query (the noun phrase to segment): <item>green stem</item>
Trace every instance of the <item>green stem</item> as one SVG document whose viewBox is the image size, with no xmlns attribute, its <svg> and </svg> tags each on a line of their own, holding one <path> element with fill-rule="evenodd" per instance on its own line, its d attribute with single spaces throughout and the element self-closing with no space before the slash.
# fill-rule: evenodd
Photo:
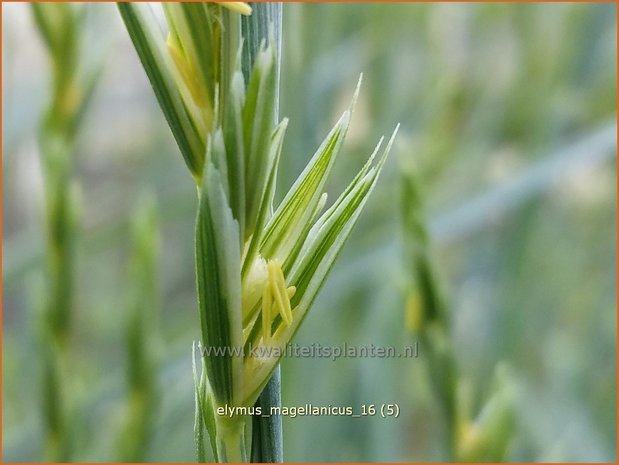
<svg viewBox="0 0 619 465">
<path fill-rule="evenodd" d="M 219 423 L 217 427 L 217 440 L 218 458 L 220 462 L 226 462 L 239 463 L 247 461 L 247 457 L 245 445 L 245 419 L 241 417 L 235 419 L 233 423 Z"/>
<path fill-rule="evenodd" d="M 84 104 L 86 95 L 81 92 L 77 74 L 80 17 L 72 6 L 58 3 L 48 4 L 38 4 L 32 3 L 32 12 L 35 22 L 49 53 L 53 78 L 51 85 L 51 98 L 39 129 L 39 141 L 46 192 L 45 205 L 47 244 L 47 299 L 42 318 L 43 383 L 42 382 L 45 434 L 45 451 L 48 461 L 67 462 L 71 459 L 68 383 L 71 320 L 73 291 L 73 252 L 76 221 L 76 201 L 72 183 L 72 162 L 74 147 L 74 133 L 79 111 Z"/>
<path fill-rule="evenodd" d="M 127 281 L 132 284 L 127 310 L 129 316 L 126 323 L 127 383 L 129 397 L 126 407 L 124 422 L 118 438 L 119 458 L 120 462 L 143 462 L 147 452 L 148 441 L 151 434 L 156 407 L 156 361 L 153 349 L 156 330 L 158 246 L 158 234 L 154 202 L 149 198 L 143 198 L 133 217 L 133 254 Z"/>
<path fill-rule="evenodd" d="M 47 460 L 57 462 L 65 462 L 70 460 L 70 453 L 67 429 L 67 422 L 65 404 L 65 390 L 62 381 L 64 372 L 62 360 L 64 359 L 63 353 L 60 348 L 52 344 L 50 346 L 51 351 L 45 358 L 44 365 L 43 401 L 45 416 L 45 425 L 46 429 L 45 446 L 45 456 Z"/>
<path fill-rule="evenodd" d="M 242 54 L 242 66 L 245 82 L 249 82 L 249 76 L 262 41 L 273 39 L 276 52 L 277 66 L 276 77 L 277 75 L 276 99 L 279 99 L 279 83 L 281 55 L 282 3 L 256 2 L 251 4 L 253 10 L 252 15 L 242 18 L 241 31 L 244 42 L 244 46 Z M 251 462 L 274 463 L 283 461 L 283 442 L 281 417 L 269 415 L 268 417 L 256 416 L 252 417 L 252 433 Z M 281 407 L 281 374 L 279 365 L 268 382 L 255 405 L 268 413 L 272 407 Z M 275 120 L 277 124 L 278 116 L 278 102 L 276 102 Z"/>
<path fill-rule="evenodd" d="M 283 461 L 282 438 L 282 425 L 280 416 L 270 415 L 267 417 L 257 416 L 253 417 L 251 461 L 259 463 L 274 463 Z M 256 407 L 260 407 L 261 411 L 269 413 L 272 406 L 281 406 L 281 372 L 279 364 L 275 370 L 256 403 Z"/>
<path fill-rule="evenodd" d="M 46 455 L 49 460 L 65 462 L 71 458 L 67 404 L 67 379 L 69 359 L 69 343 L 71 322 L 73 291 L 73 253 L 75 226 L 77 222 L 76 194 L 71 185 L 71 160 L 73 149 L 73 142 L 70 136 L 55 129 L 49 122 L 55 113 L 52 107 L 41 130 L 40 141 L 46 187 L 46 218 L 48 301 L 44 310 L 43 345 L 49 354 L 46 358 L 44 370 L 43 399 L 47 434 L 46 445 Z"/>
<path fill-rule="evenodd" d="M 458 430 L 457 391 L 459 375 L 456 357 L 450 334 L 451 322 L 447 304 L 441 288 L 439 278 L 430 259 L 428 234 L 423 213 L 423 200 L 419 191 L 416 173 L 409 171 L 402 176 L 402 217 L 406 242 L 404 243 L 410 276 L 421 298 L 421 314 L 418 318 L 417 327 L 413 329 L 426 350 L 430 380 L 442 410 L 445 421 L 446 433 L 445 443 L 449 460 L 456 460 L 458 445 Z"/>
</svg>

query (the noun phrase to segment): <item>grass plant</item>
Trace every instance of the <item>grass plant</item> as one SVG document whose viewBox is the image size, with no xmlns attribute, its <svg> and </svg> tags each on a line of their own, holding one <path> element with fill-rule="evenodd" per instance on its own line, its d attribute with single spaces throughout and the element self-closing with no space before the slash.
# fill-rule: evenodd
<svg viewBox="0 0 619 465">
<path fill-rule="evenodd" d="M 467 462 L 502 462 L 505 458 L 511 441 L 514 424 L 515 383 L 509 367 L 502 363 L 497 364 L 493 380 L 486 384 L 478 382 L 475 387 L 459 368 L 452 330 L 451 316 L 440 278 L 431 258 L 429 237 L 423 213 L 423 196 L 419 187 L 420 183 L 414 168 L 408 165 L 401 170 L 401 212 L 404 236 L 405 261 L 409 276 L 405 314 L 406 327 L 411 334 L 417 337 L 427 359 L 426 365 L 432 390 L 442 411 L 445 428 L 445 447 L 450 461 Z M 473 388 L 481 385 L 484 395 L 478 414 L 474 416 Z"/>
<path fill-rule="evenodd" d="M 119 461 L 133 463 L 145 461 L 155 422 L 159 394 L 157 379 L 158 360 L 156 346 L 158 330 L 159 285 L 158 280 L 160 242 L 158 223 L 154 202 L 149 198 L 143 198 L 133 217 L 133 254 L 130 265 L 128 280 L 131 286 L 127 309 L 126 336 L 128 400 L 123 425 L 119 437 Z"/>
<path fill-rule="evenodd" d="M 375 185 L 396 133 L 381 150 L 382 141 L 342 194 L 326 209 L 325 184 L 344 141 L 359 87 L 355 91 L 352 104 L 329 133 L 278 206 L 272 204 L 287 118 L 276 125 L 278 72 L 277 45 L 272 31 L 268 41 L 252 42 L 248 20 L 254 14 L 246 4 L 167 3 L 163 5 L 168 32 L 165 37 L 157 33 L 156 18 L 138 4 L 122 3 L 118 7 L 196 186 L 198 198 L 195 238 L 196 277 L 201 338 L 201 363 L 194 362 L 196 393 L 195 437 L 199 462 L 207 459 L 206 430 L 216 461 L 248 461 L 246 431 L 249 408 L 255 404 L 277 367 L 283 350 L 300 326 Z M 229 417 L 215 413 L 225 405 L 239 413 Z M 252 348 L 262 349 L 262 355 L 256 356 Z M 205 351 L 218 349 L 218 356 Z"/>
</svg>

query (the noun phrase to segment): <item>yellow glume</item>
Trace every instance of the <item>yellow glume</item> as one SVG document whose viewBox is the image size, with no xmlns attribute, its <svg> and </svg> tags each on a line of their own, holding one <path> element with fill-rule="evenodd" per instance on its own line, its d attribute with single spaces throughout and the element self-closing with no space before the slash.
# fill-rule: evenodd
<svg viewBox="0 0 619 465">
<path fill-rule="evenodd" d="M 251 15 L 252 9 L 250 5 L 246 2 L 217 2 L 222 6 L 243 15 Z"/>
</svg>

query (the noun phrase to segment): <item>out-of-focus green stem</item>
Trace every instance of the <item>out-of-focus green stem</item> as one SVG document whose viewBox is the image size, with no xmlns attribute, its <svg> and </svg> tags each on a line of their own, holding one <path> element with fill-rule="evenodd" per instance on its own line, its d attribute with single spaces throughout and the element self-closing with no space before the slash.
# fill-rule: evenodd
<svg viewBox="0 0 619 465">
<path fill-rule="evenodd" d="M 41 127 L 39 139 L 45 185 L 45 214 L 47 234 L 47 269 L 48 293 L 43 318 L 43 352 L 47 354 L 44 359 L 43 392 L 44 417 L 46 433 L 45 448 L 46 458 L 51 461 L 68 461 L 71 457 L 67 415 L 66 368 L 68 352 L 72 298 L 72 236 L 75 224 L 71 193 L 69 189 L 73 140 L 73 116 L 75 104 L 74 64 L 76 52 L 75 37 L 75 19 L 69 5 L 55 6 L 32 4 L 34 18 L 47 45 L 51 57 L 53 74 L 52 97 Z"/>
<path fill-rule="evenodd" d="M 70 428 L 68 416 L 69 406 L 67 389 L 69 346 L 74 284 L 73 269 L 74 236 L 77 223 L 77 200 L 76 183 L 72 175 L 72 167 L 75 131 L 82 111 L 94 85 L 95 79 L 83 83 L 78 76 L 79 36 L 81 17 L 74 5 L 59 3 L 32 3 L 33 16 L 50 55 L 52 72 L 51 97 L 40 127 L 39 141 L 45 187 L 45 221 L 47 234 L 46 269 L 48 292 L 42 318 L 42 350 L 45 354 L 42 386 L 44 419 L 46 434 L 45 444 L 46 458 L 50 461 L 66 462 L 71 459 Z"/>
<path fill-rule="evenodd" d="M 418 337 L 427 360 L 431 384 L 444 414 L 446 435 L 446 446 L 449 461 L 498 462 L 504 460 L 511 437 L 513 418 L 513 384 L 509 370 L 501 364 L 497 365 L 495 372 L 495 387 L 485 400 L 477 418 L 473 419 L 471 412 L 469 385 L 462 379 L 458 368 L 447 305 L 441 290 L 439 279 L 431 261 L 428 244 L 428 235 L 422 213 L 422 201 L 415 173 L 409 170 L 402 175 L 402 216 L 404 227 L 404 244 L 407 263 L 413 284 L 408 295 L 406 313 L 407 329 Z"/>
<path fill-rule="evenodd" d="M 402 176 L 402 216 L 404 227 L 404 244 L 408 268 L 414 283 L 414 288 L 409 290 L 406 312 L 407 329 L 417 335 L 428 359 L 429 377 L 444 414 L 447 438 L 446 443 L 450 461 L 454 460 L 457 454 L 458 428 L 459 423 L 457 402 L 458 374 L 451 334 L 447 306 L 429 256 L 428 235 L 422 213 L 422 203 L 417 180 L 413 172 L 409 171 Z"/>
<path fill-rule="evenodd" d="M 127 408 L 126 422 L 119 438 L 119 457 L 122 462 L 141 462 L 145 460 L 148 443 L 152 430 L 157 391 L 156 384 L 154 345 L 157 332 L 157 311 L 158 291 L 157 278 L 159 247 L 158 228 L 154 203 L 144 200 L 134 216 L 134 251 L 129 282 L 132 290 L 130 301 L 129 316 L 127 323 L 127 347 L 128 359 L 127 372 L 129 400 Z"/>
</svg>

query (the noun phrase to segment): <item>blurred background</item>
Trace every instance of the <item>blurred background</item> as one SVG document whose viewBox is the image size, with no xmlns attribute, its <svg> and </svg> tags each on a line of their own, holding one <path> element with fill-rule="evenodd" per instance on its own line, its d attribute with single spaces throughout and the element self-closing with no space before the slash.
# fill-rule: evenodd
<svg viewBox="0 0 619 465">
<path fill-rule="evenodd" d="M 405 325 L 407 296 L 416 285 L 407 262 L 407 241 L 415 241 L 402 225 L 402 212 L 412 204 L 401 187 L 412 171 L 430 244 L 426 247 L 449 312 L 449 332 L 461 376 L 471 388 L 474 413 L 484 404 L 497 362 L 508 365 L 514 396 L 514 424 L 505 458 L 511 461 L 616 461 L 616 221 L 616 5 L 611 3 L 469 4 L 292 4 L 285 4 L 280 115 L 290 117 L 279 180 L 280 199 L 349 101 L 360 72 L 365 77 L 349 135 L 329 186 L 330 198 L 343 189 L 380 137 L 401 122 L 396 147 L 359 223 L 295 341 L 306 344 L 406 345 L 418 340 Z M 83 6 L 88 25 L 82 45 L 88 61 L 104 63 L 99 84 L 84 116 L 75 151 L 75 176 L 80 182 L 75 295 L 70 362 L 71 419 L 75 461 L 115 461 L 127 398 L 125 326 L 131 293 L 132 218 L 145 192 L 155 197 L 161 237 L 157 305 L 153 310 L 157 392 L 145 457 L 152 461 L 194 461 L 191 342 L 198 337 L 192 245 L 196 201 L 193 185 L 113 3 Z M 4 462 L 41 460 L 43 447 L 40 322 L 45 296 L 43 183 L 36 135 L 50 90 L 50 63 L 27 4 L 2 4 L 3 149 L 2 456 Z M 449 459 L 445 423 L 430 379 L 423 344 L 416 359 L 285 359 L 282 372 L 284 405 L 348 405 L 398 403 L 400 418 L 297 417 L 284 419 L 285 459 L 292 461 L 428 461 Z"/>
</svg>

